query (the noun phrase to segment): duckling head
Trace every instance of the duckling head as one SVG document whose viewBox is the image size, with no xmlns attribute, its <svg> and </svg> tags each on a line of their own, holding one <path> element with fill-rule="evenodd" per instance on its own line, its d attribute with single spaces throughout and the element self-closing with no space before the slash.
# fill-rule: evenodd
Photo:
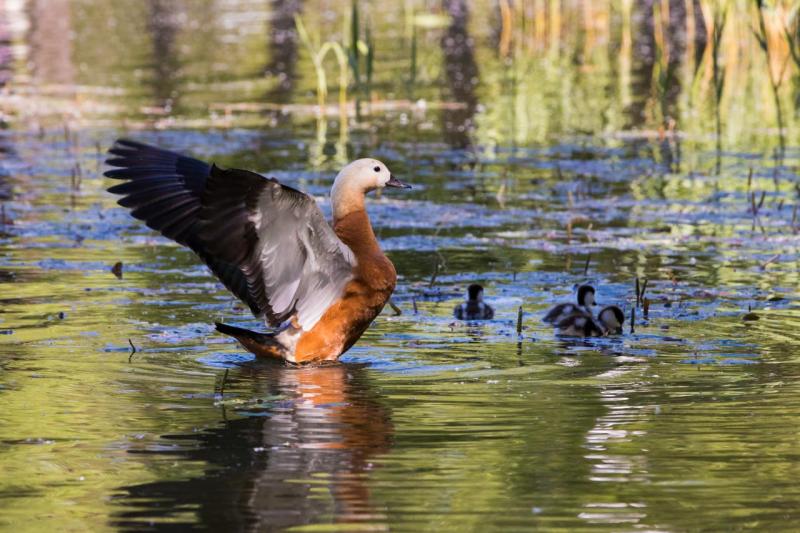
<svg viewBox="0 0 800 533">
<path fill-rule="evenodd" d="M 624 322 L 624 315 L 622 311 L 619 307 L 612 305 L 603 308 L 598 315 L 598 319 L 607 331 L 609 333 L 617 334 L 622 333 L 622 326 Z"/>
<path fill-rule="evenodd" d="M 332 188 L 331 195 L 335 218 L 341 218 L 353 211 L 363 208 L 365 195 L 374 190 L 388 187 L 393 188 L 410 189 L 411 186 L 394 177 L 385 164 L 378 160 L 370 158 L 365 158 L 353 161 L 344 167 L 336 177 Z"/>
<path fill-rule="evenodd" d="M 471 284 L 468 288 L 468 300 L 474 302 L 483 302 L 483 296 L 484 288 L 479 284 Z"/>
<path fill-rule="evenodd" d="M 584 307 L 588 309 L 592 306 L 596 305 L 595 300 L 595 290 L 592 286 L 588 285 L 583 285 L 579 287 L 577 297 L 578 305 Z"/>
</svg>

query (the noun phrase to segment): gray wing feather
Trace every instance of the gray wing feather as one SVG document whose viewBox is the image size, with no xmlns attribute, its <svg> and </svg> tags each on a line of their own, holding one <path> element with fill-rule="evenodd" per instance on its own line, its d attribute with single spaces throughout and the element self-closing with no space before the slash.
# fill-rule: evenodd
<svg viewBox="0 0 800 533">
<path fill-rule="evenodd" d="M 251 297 L 259 303 L 261 314 L 274 326 L 296 314 L 298 323 L 305 330 L 311 329 L 333 302 L 343 294 L 345 285 L 351 280 L 355 260 L 351 250 L 339 239 L 312 198 L 301 192 L 254 173 L 238 170 L 222 170 L 213 166 L 204 195 L 202 215 L 209 231 L 203 236 L 216 255 L 238 264 L 246 276 Z"/>
</svg>

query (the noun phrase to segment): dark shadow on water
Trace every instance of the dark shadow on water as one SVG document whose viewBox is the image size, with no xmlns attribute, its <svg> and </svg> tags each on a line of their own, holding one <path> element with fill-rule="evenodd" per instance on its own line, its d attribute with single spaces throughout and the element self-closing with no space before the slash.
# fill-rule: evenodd
<svg viewBox="0 0 800 533">
<path fill-rule="evenodd" d="M 163 436 L 158 449 L 136 453 L 172 456 L 178 461 L 202 462 L 206 465 L 203 474 L 178 480 L 162 481 L 121 488 L 115 502 L 125 508 L 117 513 L 113 525 L 126 530 L 165 530 L 184 529 L 191 523 L 193 528 L 221 531 L 256 530 L 276 530 L 305 524 L 374 522 L 387 520 L 371 504 L 367 480 L 371 460 L 390 451 L 394 431 L 390 412 L 372 386 L 364 366 L 347 364 L 315 368 L 290 368 L 282 365 L 257 363 L 237 370 L 228 377 L 224 397 L 261 398 L 248 403 L 248 409 L 225 413 L 227 420 L 217 427 L 200 432 Z"/>
<path fill-rule="evenodd" d="M 75 83 L 76 71 L 72 58 L 73 51 L 71 7 L 68 0 L 35 0 L 26 4 L 27 13 L 31 22 L 27 35 L 29 68 L 32 72 L 34 80 L 40 83 L 51 84 L 71 85 Z"/>
<path fill-rule="evenodd" d="M 276 85 L 267 96 L 268 102 L 281 103 L 287 103 L 292 101 L 294 96 L 293 91 L 297 77 L 296 71 L 298 56 L 298 49 L 299 37 L 296 30 L 295 17 L 300 15 L 302 11 L 302 0 L 272 0 L 268 38 L 269 62 L 265 69 L 265 75 L 276 77 Z"/>
<path fill-rule="evenodd" d="M 634 3 L 633 12 L 633 68 L 632 91 L 636 98 L 626 110 L 629 128 L 641 127 L 647 124 L 646 110 L 648 98 L 654 98 L 661 111 L 665 125 L 678 116 L 677 102 L 681 92 L 680 76 L 679 71 L 690 40 L 694 50 L 694 60 L 696 65 L 702 56 L 706 46 L 708 38 L 699 0 L 692 0 L 692 11 L 694 15 L 694 35 L 689 34 L 687 20 L 687 8 L 685 0 L 670 0 L 666 3 L 655 0 L 643 0 Z M 656 41 L 656 24 L 654 6 L 658 3 L 660 7 L 667 5 L 669 12 L 663 28 L 664 42 L 660 46 Z M 660 61 L 661 66 L 656 72 L 655 68 Z"/>
<path fill-rule="evenodd" d="M 166 0 L 150 0 L 148 7 L 147 29 L 152 39 L 152 72 L 150 82 L 155 104 L 170 109 L 174 108 L 179 94 L 179 76 L 180 62 L 177 51 L 176 40 L 178 29 L 178 16 L 176 12 L 177 4 Z"/>
<path fill-rule="evenodd" d="M 469 5 L 465 0 L 443 0 L 442 5 L 443 9 L 450 14 L 451 22 L 441 40 L 441 45 L 444 61 L 444 69 L 451 100 L 464 106 L 457 108 L 447 108 L 443 111 L 442 122 L 446 142 L 455 148 L 466 148 L 471 146 L 470 132 L 478 101 L 475 91 L 478 80 L 479 72 L 475 58 L 472 38 L 468 35 Z"/>
<path fill-rule="evenodd" d="M 14 222 L 10 208 L 7 208 L 7 203 L 13 199 L 12 171 L 5 166 L 4 162 L 18 161 L 18 154 L 14 143 L 10 137 L 0 136 L 0 239 L 6 238 L 11 236 L 10 231 Z M 0 282 L 7 281 L 6 276 L 0 271 Z M 0 116 L 0 128 L 3 128 L 3 120 Z M 2 65 L 0 65 L 0 78 L 2 75 Z M 2 57 L 2 49 L 0 49 L 0 57 Z M 0 87 L 3 85 L 0 80 Z"/>
<path fill-rule="evenodd" d="M 13 79 L 13 65 L 14 61 L 11 32 L 10 31 L 7 10 L 7 6 L 2 2 L 0 2 L 0 89 L 8 84 Z M 0 127 L 2 127 L 3 122 L 0 117 Z"/>
</svg>

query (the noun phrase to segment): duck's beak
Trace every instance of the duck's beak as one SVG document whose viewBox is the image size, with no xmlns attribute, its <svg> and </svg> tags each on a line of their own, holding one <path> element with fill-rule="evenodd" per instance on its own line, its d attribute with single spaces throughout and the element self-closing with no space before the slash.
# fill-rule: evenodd
<svg viewBox="0 0 800 533">
<path fill-rule="evenodd" d="M 392 175 L 391 174 L 389 181 L 384 185 L 387 187 L 406 189 L 412 189 L 411 185 L 403 182 Z"/>
</svg>

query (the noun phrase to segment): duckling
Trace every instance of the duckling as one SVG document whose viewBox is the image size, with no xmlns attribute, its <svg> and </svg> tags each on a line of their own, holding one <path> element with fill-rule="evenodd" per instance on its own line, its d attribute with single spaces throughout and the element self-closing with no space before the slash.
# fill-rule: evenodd
<svg viewBox="0 0 800 533">
<path fill-rule="evenodd" d="M 605 330 L 607 334 L 621 334 L 624 321 L 624 314 L 620 308 L 614 305 L 610 305 L 604 307 L 599 313 L 597 318 L 601 325 Z"/>
<path fill-rule="evenodd" d="M 595 306 L 595 289 L 589 285 L 583 285 L 579 287 L 577 295 L 577 304 L 567 303 L 558 304 L 554 307 L 544 316 L 543 321 L 552 324 L 557 325 L 574 314 L 586 314 L 592 318 L 591 306 Z"/>
<path fill-rule="evenodd" d="M 107 177 L 125 181 L 108 190 L 123 197 L 117 203 L 132 210 L 132 216 L 144 221 L 148 226 L 194 251 L 233 294 L 247 304 L 253 314 L 277 330 L 263 334 L 218 323 L 217 330 L 235 338 L 249 351 L 258 356 L 281 358 L 296 364 L 335 361 L 355 343 L 382 310 L 396 286 L 396 269 L 379 246 L 366 211 L 365 194 L 386 187 L 407 189 L 411 187 L 396 178 L 382 162 L 370 158 L 355 160 L 344 167 L 334 180 L 331 195 L 333 223 L 328 223 L 313 197 L 270 178 L 245 170 L 227 169 L 160 148 L 121 138 L 112 146 L 107 164 L 116 168 L 105 173 Z"/>
<path fill-rule="evenodd" d="M 558 335 L 577 337 L 593 337 L 602 336 L 606 333 L 603 328 L 594 317 L 584 311 L 580 310 L 572 313 L 568 315 L 555 324 Z"/>
<path fill-rule="evenodd" d="M 622 333 L 622 325 L 624 322 L 624 315 L 620 308 L 614 305 L 610 305 L 603 308 L 596 318 L 592 316 L 584 311 L 576 311 L 558 322 L 556 326 L 559 335 L 567 336 L 586 337 L 595 337 Z"/>
<path fill-rule="evenodd" d="M 467 297 L 467 301 L 457 305 L 454 309 L 454 317 L 459 320 L 491 320 L 494 316 L 494 311 L 492 307 L 483 302 L 483 296 L 484 288 L 479 284 L 473 284 L 468 287 Z"/>
</svg>

